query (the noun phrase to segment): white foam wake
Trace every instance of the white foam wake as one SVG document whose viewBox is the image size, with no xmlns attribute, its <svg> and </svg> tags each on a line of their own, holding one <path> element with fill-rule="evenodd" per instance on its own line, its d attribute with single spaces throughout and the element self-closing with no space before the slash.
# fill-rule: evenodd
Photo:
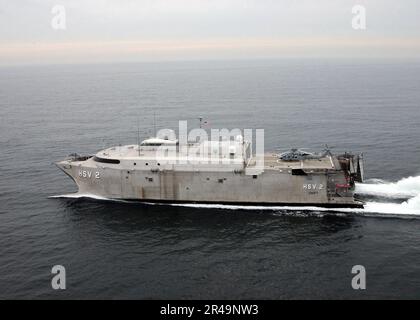
<svg viewBox="0 0 420 320">
<path fill-rule="evenodd" d="M 71 194 L 66 194 L 50 196 L 49 198 L 75 198 L 73 199 L 82 198 L 87 198 L 101 200 L 113 200 L 108 198 L 92 194 L 86 193 L 69 193 Z"/>
<path fill-rule="evenodd" d="M 214 204 L 185 203 L 174 203 L 170 206 L 176 206 L 196 208 L 217 209 L 240 210 L 249 210 L 254 211 L 258 210 L 277 211 L 283 210 L 294 211 L 330 211 L 333 209 L 311 206 L 263 206 L 241 205 Z M 341 211 L 340 209 L 336 209 L 333 211 Z"/>
<path fill-rule="evenodd" d="M 356 193 L 360 194 L 392 198 L 413 197 L 420 195 L 420 176 L 413 177 L 404 178 L 396 182 L 388 182 L 383 180 L 377 179 L 372 179 L 365 183 L 361 184 L 356 184 Z"/>
<path fill-rule="evenodd" d="M 387 203 L 371 202 L 367 202 L 363 211 L 367 212 L 376 213 L 386 214 L 399 215 L 420 215 L 420 194 L 401 203 Z"/>
<path fill-rule="evenodd" d="M 406 198 L 407 200 L 401 203 L 392 203 L 370 202 L 366 203 L 364 211 L 387 214 L 419 215 L 420 215 L 420 176 L 409 177 L 404 178 L 396 182 L 389 182 L 378 179 L 372 179 L 365 183 L 356 185 L 356 193 L 362 195 L 383 197 L 381 198 L 397 199 Z"/>
<path fill-rule="evenodd" d="M 323 212 L 346 213 L 373 214 L 400 215 L 420 215 L 420 195 L 402 203 L 390 203 L 368 202 L 366 203 L 364 208 L 356 209 L 358 208 L 329 208 L 310 206 L 249 206 L 233 205 L 211 204 L 169 204 L 172 206 L 178 206 L 196 208 L 236 210 L 271 211 L 310 212 L 319 213 Z"/>
</svg>

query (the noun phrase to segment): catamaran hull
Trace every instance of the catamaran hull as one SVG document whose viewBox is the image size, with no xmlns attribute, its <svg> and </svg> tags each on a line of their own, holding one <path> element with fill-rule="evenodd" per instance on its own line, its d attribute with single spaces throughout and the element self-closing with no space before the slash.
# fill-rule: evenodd
<svg viewBox="0 0 420 320">
<path fill-rule="evenodd" d="M 363 208 L 363 203 L 355 200 L 352 189 L 336 187 L 346 183 L 346 178 L 343 172 L 339 170 L 333 171 L 320 170 L 302 175 L 294 175 L 290 169 L 282 171 L 269 169 L 257 175 L 251 175 L 238 171 L 229 172 L 207 171 L 180 171 L 164 169 L 140 170 L 132 167 L 123 169 L 116 167 L 99 165 L 91 159 L 81 161 L 73 161 L 67 160 L 56 163 L 58 167 L 74 180 L 81 194 L 90 194 L 105 198 L 156 203 L 189 203 L 258 206 L 292 206 L 338 208 Z"/>
</svg>

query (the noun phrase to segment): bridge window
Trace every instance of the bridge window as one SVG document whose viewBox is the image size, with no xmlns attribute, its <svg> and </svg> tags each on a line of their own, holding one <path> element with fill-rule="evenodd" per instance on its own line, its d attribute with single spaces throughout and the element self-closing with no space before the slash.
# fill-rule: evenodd
<svg viewBox="0 0 420 320">
<path fill-rule="evenodd" d="M 160 146 L 163 144 L 161 143 L 142 143 L 141 146 Z"/>
<path fill-rule="evenodd" d="M 105 163 L 115 164 L 119 164 L 120 162 L 121 161 L 117 159 L 101 158 L 96 156 L 92 159 L 96 162 Z"/>
</svg>

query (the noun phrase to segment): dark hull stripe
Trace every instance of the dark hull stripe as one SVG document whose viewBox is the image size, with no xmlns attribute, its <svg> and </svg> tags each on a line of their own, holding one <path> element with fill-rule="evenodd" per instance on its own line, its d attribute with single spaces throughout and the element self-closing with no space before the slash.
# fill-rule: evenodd
<svg viewBox="0 0 420 320">
<path fill-rule="evenodd" d="M 223 201 L 219 202 L 213 201 L 196 201 L 180 200 L 142 199 L 114 199 L 116 200 L 120 200 L 145 203 L 170 204 L 202 204 L 225 205 L 250 206 L 263 206 L 268 207 L 272 206 L 297 207 L 309 207 L 332 208 L 358 208 L 363 209 L 364 207 L 362 203 L 350 203 L 346 204 L 340 203 L 288 203 L 254 202 L 229 202 Z"/>
</svg>

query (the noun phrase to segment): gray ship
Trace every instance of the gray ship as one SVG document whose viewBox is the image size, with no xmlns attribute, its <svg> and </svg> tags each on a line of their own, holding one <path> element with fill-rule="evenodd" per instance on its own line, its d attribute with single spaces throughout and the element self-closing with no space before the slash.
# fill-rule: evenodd
<svg viewBox="0 0 420 320">
<path fill-rule="evenodd" d="M 347 207 L 363 208 L 363 203 L 354 198 L 355 182 L 363 182 L 363 156 L 346 153 L 335 156 L 327 149 L 320 153 L 311 153 L 296 148 L 283 153 L 268 153 L 258 156 L 253 155 L 251 143 L 246 141 L 241 136 L 233 141 L 209 141 L 193 143 L 183 146 L 176 140 L 149 138 L 138 144 L 113 147 L 103 150 L 92 156 L 81 156 L 74 154 L 55 164 L 77 183 L 80 194 L 86 194 L 113 199 L 135 200 L 151 203 L 195 203 L 241 205 L 292 206 L 311 206 L 339 208 Z M 184 151 L 187 148 L 200 151 L 200 157 Z"/>
</svg>

